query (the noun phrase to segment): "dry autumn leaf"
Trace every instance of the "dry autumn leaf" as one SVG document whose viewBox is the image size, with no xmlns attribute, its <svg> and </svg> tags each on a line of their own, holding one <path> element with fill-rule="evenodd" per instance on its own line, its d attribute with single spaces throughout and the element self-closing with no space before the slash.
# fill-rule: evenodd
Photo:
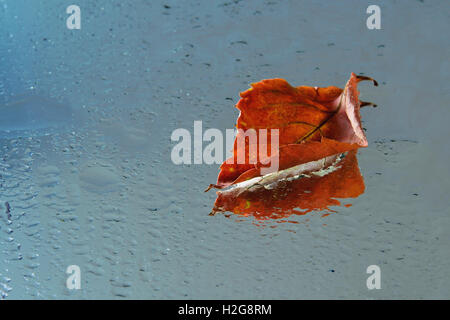
<svg viewBox="0 0 450 320">
<path fill-rule="evenodd" d="M 374 104 L 360 101 L 357 85 L 361 80 L 371 80 L 376 85 L 376 81 L 371 78 L 352 74 L 344 89 L 333 86 L 323 88 L 302 86 L 294 87 L 283 79 L 271 79 L 252 84 L 250 89 L 241 93 L 241 99 L 236 106 L 240 111 L 236 126 L 239 130 L 234 144 L 233 157 L 227 160 L 221 165 L 217 183 L 210 186 L 207 190 L 213 187 L 221 189 L 247 181 L 276 172 L 281 173 L 277 175 L 271 175 L 271 179 L 282 179 L 286 175 L 298 174 L 320 170 L 329 165 L 341 154 L 367 146 L 367 141 L 361 125 L 360 107 Z M 264 145 L 257 145 L 265 149 L 265 159 L 255 152 L 251 141 L 239 135 L 254 129 L 260 142 L 260 129 L 269 129 Z M 276 129 L 278 145 L 274 152 L 270 144 L 272 140 L 270 129 Z M 239 152 L 247 155 L 244 162 L 237 161 Z M 267 164 L 277 160 L 277 167 L 271 171 Z M 284 170 L 295 167 L 296 169 L 286 173 Z M 215 208 L 223 208 L 216 202 Z M 307 166 L 298 168 L 299 164 Z"/>
</svg>

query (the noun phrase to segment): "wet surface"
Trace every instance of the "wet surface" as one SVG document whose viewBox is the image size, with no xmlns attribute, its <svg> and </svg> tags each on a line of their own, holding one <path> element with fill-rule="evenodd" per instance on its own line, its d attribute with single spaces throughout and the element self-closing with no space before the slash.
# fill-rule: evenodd
<svg viewBox="0 0 450 320">
<path fill-rule="evenodd" d="M 0 19 L 4 31 L 0 36 L 0 125 L 7 130 L 17 129 L 13 135 L 0 135 L 0 296 L 7 299 L 36 298 L 267 298 L 449 298 L 450 229 L 448 149 L 449 55 L 450 47 L 446 31 L 449 26 L 448 1 L 380 2 L 383 30 L 367 30 L 366 1 L 346 1 L 318 4 L 312 1 L 194 1 L 189 3 L 151 1 L 77 1 L 82 11 L 82 30 L 68 30 L 65 25 L 65 3 L 57 1 L 0 0 Z M 266 78 L 285 77 L 292 85 L 343 86 L 352 71 L 377 78 L 380 87 L 360 86 L 363 98 L 378 104 L 378 108 L 361 110 L 369 146 L 358 151 L 358 164 L 365 183 L 365 193 L 347 201 L 352 207 L 332 207 L 333 213 L 324 217 L 322 210 L 289 218 L 297 223 L 257 222 L 252 217 L 209 215 L 216 195 L 202 191 L 217 178 L 218 165 L 174 165 L 170 159 L 172 131 L 180 127 L 192 131 L 194 121 L 201 120 L 204 128 L 232 129 L 238 115 L 234 105 L 249 83 Z M 68 265 L 79 265 L 82 273 L 82 290 L 67 290 L 66 285 Z M 368 290 L 366 268 L 373 264 L 381 266 L 382 290 Z M 9 108 L 15 104 L 46 121 L 30 122 Z M 68 106 L 76 119 L 68 126 L 52 126 L 66 119 Z M 20 100 L 21 94 L 47 101 Z M 48 101 L 55 112 L 43 107 Z"/>
</svg>

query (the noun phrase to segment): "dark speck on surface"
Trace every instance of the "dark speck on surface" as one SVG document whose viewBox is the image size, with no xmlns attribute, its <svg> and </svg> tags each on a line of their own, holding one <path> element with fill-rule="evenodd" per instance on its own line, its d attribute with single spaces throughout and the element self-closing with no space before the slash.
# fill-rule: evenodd
<svg viewBox="0 0 450 320">
<path fill-rule="evenodd" d="M 8 220 L 11 220 L 11 216 L 10 211 L 11 213 L 11 208 L 9 202 L 5 202 L 6 213 L 7 215 Z"/>
<path fill-rule="evenodd" d="M 247 41 L 241 40 L 237 41 L 235 41 L 230 43 L 231 45 L 238 44 L 242 44 L 247 45 L 248 44 Z"/>
</svg>

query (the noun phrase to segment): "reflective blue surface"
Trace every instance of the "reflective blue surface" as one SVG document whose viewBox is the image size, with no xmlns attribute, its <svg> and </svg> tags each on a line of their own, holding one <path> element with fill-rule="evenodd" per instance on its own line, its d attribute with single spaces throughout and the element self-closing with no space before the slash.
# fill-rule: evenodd
<svg viewBox="0 0 450 320">
<path fill-rule="evenodd" d="M 450 235 L 448 145 L 449 127 L 449 1 L 380 1 L 382 30 L 368 30 L 366 25 L 368 1 L 146 1 L 142 0 L 74 1 L 81 7 L 81 30 L 67 30 L 66 1 L 0 0 L 0 296 L 6 299 L 132 298 L 137 299 L 168 298 L 263 298 L 267 299 L 332 298 L 450 298 L 450 284 L 448 275 Z M 381 86 L 360 85 L 362 100 L 377 102 L 379 108 L 362 110 L 362 118 L 370 146 L 359 151 L 358 160 L 366 185 L 366 193 L 324 218 L 320 212 L 294 217 L 298 224 L 271 223 L 257 227 L 252 219 L 208 215 L 216 198 L 213 192 L 203 193 L 204 188 L 217 179 L 218 165 L 175 166 L 170 159 L 172 131 L 180 127 L 192 130 L 194 121 L 202 120 L 204 128 L 232 129 L 239 112 L 233 107 L 249 83 L 280 76 L 294 85 L 344 86 L 351 72 L 362 73 L 376 78 Z M 380 265 L 382 277 L 381 290 L 367 290 L 367 266 Z M 81 290 L 66 289 L 66 268 L 77 264 L 81 271 Z"/>
</svg>

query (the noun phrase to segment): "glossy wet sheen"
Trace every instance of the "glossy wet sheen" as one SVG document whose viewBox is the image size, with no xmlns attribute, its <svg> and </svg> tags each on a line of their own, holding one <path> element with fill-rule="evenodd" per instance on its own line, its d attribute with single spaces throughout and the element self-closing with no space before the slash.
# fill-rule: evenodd
<svg viewBox="0 0 450 320">
<path fill-rule="evenodd" d="M 6 298 L 287 298 L 449 298 L 450 224 L 448 201 L 449 182 L 448 159 L 449 80 L 448 1 L 378 1 L 382 11 L 382 30 L 368 30 L 365 25 L 367 1 L 316 2 L 312 1 L 194 1 L 187 3 L 136 0 L 76 1 L 82 11 L 82 30 L 66 30 L 65 4 L 59 1 L 0 0 L 1 33 L 0 38 L 0 104 L 10 103 L 15 95 L 27 92 L 70 104 L 76 114 L 84 112 L 89 116 L 72 130 L 59 130 L 50 135 L 0 137 L 0 294 Z M 325 218 L 322 212 L 294 217 L 297 223 L 255 225 L 251 218 L 208 216 L 216 195 L 202 192 L 217 177 L 218 165 L 175 166 L 170 159 L 172 131 L 179 128 L 193 129 L 193 121 L 202 120 L 204 128 L 232 129 L 238 114 L 234 106 L 249 83 L 280 76 L 295 85 L 344 86 L 351 72 L 363 73 L 378 80 L 380 86 L 360 85 L 363 99 L 377 103 L 379 108 L 361 111 L 369 146 L 359 151 L 358 162 L 367 187 L 364 194 Z M 80 265 L 83 289 L 70 292 L 65 286 L 68 265 Z M 366 284 L 368 265 L 379 265 L 382 273 L 382 290 L 368 290 Z"/>
</svg>

